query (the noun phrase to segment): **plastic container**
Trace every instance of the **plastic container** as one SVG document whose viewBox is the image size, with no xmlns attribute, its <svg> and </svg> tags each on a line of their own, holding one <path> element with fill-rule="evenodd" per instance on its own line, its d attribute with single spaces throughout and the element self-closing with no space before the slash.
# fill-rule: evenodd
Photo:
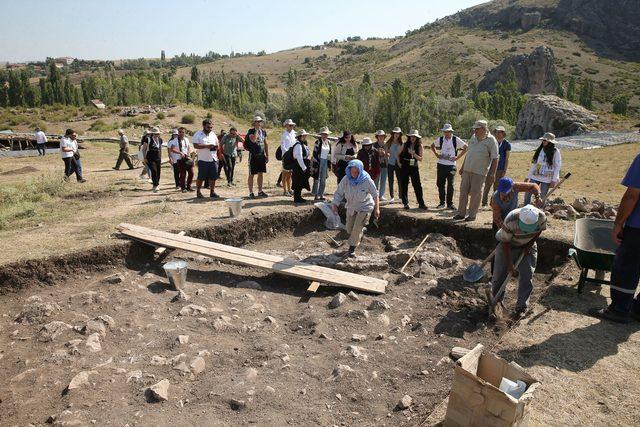
<svg viewBox="0 0 640 427">
<path fill-rule="evenodd" d="M 165 263 L 163 266 L 165 273 L 169 280 L 170 285 L 176 290 L 181 289 L 186 283 L 187 274 L 188 270 L 188 265 L 186 261 L 179 260 L 175 260 Z"/>
<path fill-rule="evenodd" d="M 241 198 L 227 198 L 229 199 L 225 199 L 225 203 L 226 203 L 229 209 L 229 213 L 230 217 L 238 217 L 241 213 L 242 209 L 242 205 L 243 199 Z"/>
<path fill-rule="evenodd" d="M 524 393 L 526 389 L 526 383 L 520 380 L 515 381 L 515 382 L 503 377 L 501 381 L 499 389 L 507 394 L 508 394 L 518 400 Z"/>
</svg>

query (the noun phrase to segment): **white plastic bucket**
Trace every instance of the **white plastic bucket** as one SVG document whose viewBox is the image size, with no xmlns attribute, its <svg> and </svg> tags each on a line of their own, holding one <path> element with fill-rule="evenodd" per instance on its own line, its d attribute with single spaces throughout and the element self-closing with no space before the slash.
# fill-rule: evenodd
<svg viewBox="0 0 640 427">
<path fill-rule="evenodd" d="M 227 198 L 229 199 L 225 199 L 225 201 L 229 209 L 229 215 L 232 217 L 238 217 L 241 213 L 242 209 L 242 205 L 243 199 L 241 198 Z"/>
<path fill-rule="evenodd" d="M 171 286 L 176 290 L 181 289 L 186 283 L 187 274 L 188 270 L 188 265 L 186 261 L 179 260 L 175 260 L 165 263 L 163 266 L 165 273 L 169 280 Z"/>
</svg>

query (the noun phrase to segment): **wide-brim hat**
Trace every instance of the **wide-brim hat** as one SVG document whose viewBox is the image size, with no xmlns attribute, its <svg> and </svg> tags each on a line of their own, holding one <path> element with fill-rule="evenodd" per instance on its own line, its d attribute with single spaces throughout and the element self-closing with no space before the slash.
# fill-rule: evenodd
<svg viewBox="0 0 640 427">
<path fill-rule="evenodd" d="M 413 136 L 418 137 L 416 138 L 421 138 L 421 136 L 418 131 L 419 130 L 413 129 L 408 132 L 407 135 L 408 137 Z"/>
<path fill-rule="evenodd" d="M 160 134 L 160 130 L 159 127 L 155 126 L 151 128 L 150 131 L 151 134 Z"/>
<path fill-rule="evenodd" d="M 296 133 L 296 136 L 300 137 L 301 136 L 305 136 L 309 135 L 309 133 L 305 131 L 307 130 L 302 129 Z"/>
<path fill-rule="evenodd" d="M 494 128 L 494 132 L 502 132 L 506 133 L 506 128 L 505 130 L 504 126 L 497 126 Z"/>
<path fill-rule="evenodd" d="M 403 133 L 401 128 L 399 127 L 394 127 L 391 132 L 392 133 L 397 133 L 401 134 Z"/>
<path fill-rule="evenodd" d="M 485 120 L 478 120 L 474 123 L 473 128 L 473 129 L 477 129 L 482 128 L 487 129 L 488 127 L 488 122 Z"/>
<path fill-rule="evenodd" d="M 296 124 L 292 119 L 288 119 L 283 122 L 283 126 L 292 125 L 290 126 L 295 126 Z"/>
<path fill-rule="evenodd" d="M 443 126 L 440 130 L 440 131 L 445 132 L 454 132 L 454 130 L 451 124 L 447 123 L 443 125 Z"/>
<path fill-rule="evenodd" d="M 548 132 L 546 132 L 543 136 L 538 139 L 541 140 L 545 140 L 549 142 L 555 142 L 555 138 L 556 138 L 555 134 Z"/>
<path fill-rule="evenodd" d="M 324 134 L 329 135 L 332 133 L 329 129 L 328 127 L 322 127 L 319 132 L 320 134 Z"/>
<path fill-rule="evenodd" d="M 370 138 L 366 137 L 361 141 L 361 145 L 365 146 L 366 145 L 372 145 L 373 143 L 373 142 Z"/>
<path fill-rule="evenodd" d="M 252 123 L 261 122 L 263 122 L 264 121 L 261 116 L 257 115 L 253 117 Z"/>
<path fill-rule="evenodd" d="M 378 130 L 377 132 L 376 130 L 375 136 L 386 136 L 386 134 L 384 130 Z"/>
</svg>

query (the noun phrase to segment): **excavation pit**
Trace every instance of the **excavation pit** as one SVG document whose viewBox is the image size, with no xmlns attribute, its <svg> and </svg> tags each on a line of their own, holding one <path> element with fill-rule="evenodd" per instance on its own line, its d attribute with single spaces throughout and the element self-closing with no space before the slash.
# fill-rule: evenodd
<svg viewBox="0 0 640 427">
<path fill-rule="evenodd" d="M 155 260 L 152 246 L 126 241 L 75 256 L 37 260 L 1 269 L 0 363 L 6 379 L 0 387 L 2 419 L 11 424 L 43 424 L 47 419 L 102 424 L 249 424 L 414 424 L 417 417 L 426 417 L 448 394 L 453 374 L 449 353 L 452 347 L 473 348 L 478 342 L 491 349 L 509 324 L 488 323 L 484 292 L 486 282 L 471 285 L 462 279 L 463 268 L 490 252 L 491 232 L 466 230 L 446 223 L 385 211 L 379 228 L 370 227 L 355 259 L 344 260 L 328 237 L 341 238 L 337 232 L 324 230 L 322 215 L 310 210 L 241 218 L 199 230 L 186 230 L 188 235 L 389 280 L 386 294 L 375 296 L 322 285 L 314 295 L 307 292 L 309 282 L 250 267 L 243 267 L 177 250 Z M 185 260 L 190 265 L 186 283 L 178 293 L 170 288 L 161 265 L 170 260 Z M 405 278 L 395 272 L 427 233 L 431 233 L 423 249 L 406 271 L 416 278 Z M 553 261 L 543 256 L 534 283 L 534 300 L 540 296 Z M 168 400 L 159 402 L 148 389 L 168 379 Z M 409 409 L 401 410 L 395 407 L 406 394 L 413 398 Z M 506 306 L 513 307 L 514 286 L 509 289 Z M 541 241 L 541 246 L 560 245 L 552 241 Z M 328 307 L 334 298 L 340 302 L 336 308 Z"/>
</svg>

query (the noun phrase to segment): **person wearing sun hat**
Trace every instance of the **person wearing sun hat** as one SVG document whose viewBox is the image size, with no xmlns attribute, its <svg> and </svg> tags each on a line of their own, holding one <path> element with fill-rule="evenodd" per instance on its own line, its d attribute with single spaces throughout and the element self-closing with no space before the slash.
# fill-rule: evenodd
<svg viewBox="0 0 640 427">
<path fill-rule="evenodd" d="M 540 233 L 546 229 L 547 221 L 545 213 L 533 205 L 527 205 L 521 208 L 515 209 L 506 216 L 501 227 L 496 234 L 496 239 L 500 242 L 498 246 L 494 260 L 493 275 L 491 280 L 492 286 L 488 293 L 487 298 L 493 298 L 500 289 L 506 277 L 514 271 L 514 263 L 525 250 L 524 256 L 518 267 L 518 282 L 517 300 L 514 313 L 514 318 L 519 319 L 525 315 L 533 288 L 532 279 L 537 263 L 537 246 L 536 241 Z M 503 300 L 504 292 L 498 297 L 498 301 Z"/>
<path fill-rule="evenodd" d="M 443 134 L 431 144 L 431 150 L 437 159 L 437 176 L 436 183 L 439 194 L 439 204 L 437 208 L 441 209 L 445 207 L 445 200 L 447 209 L 455 210 L 455 206 L 453 205 L 454 183 L 456 172 L 456 161 L 460 159 L 465 155 L 467 148 L 466 142 L 454 134 L 454 130 L 451 124 L 447 123 L 440 129 Z"/>
<path fill-rule="evenodd" d="M 386 184 L 388 172 L 388 162 L 389 154 L 386 148 L 385 140 L 386 134 L 384 130 L 378 130 L 375 134 L 375 141 L 372 148 L 378 153 L 380 166 L 380 172 L 374 180 L 378 189 L 380 200 L 385 201 Z"/>
<path fill-rule="evenodd" d="M 380 172 L 380 168 L 379 152 L 373 148 L 373 142 L 370 138 L 366 137 L 361 141 L 362 148 L 358 151 L 357 156 L 358 160 L 362 161 L 365 170 L 375 182 L 379 178 Z"/>
<path fill-rule="evenodd" d="M 390 198 L 389 203 L 395 203 L 394 192 L 394 177 L 398 184 L 398 193 L 399 199 L 402 199 L 401 186 L 400 166 L 397 162 L 398 155 L 403 148 L 402 133 L 402 129 L 399 127 L 394 127 L 391 132 L 391 136 L 387 140 L 385 145 L 386 151 L 388 154 L 387 169 L 387 173 L 389 188 L 389 192 Z"/>
<path fill-rule="evenodd" d="M 555 187 L 560 179 L 560 172 L 562 165 L 562 160 L 560 151 L 555 144 L 555 134 L 548 132 L 538 139 L 542 142 L 533 154 L 531 166 L 526 181 L 535 183 L 540 186 L 542 197 L 546 195 L 549 189 Z M 530 203 L 530 196 L 525 197 L 525 204 Z"/>
<path fill-rule="evenodd" d="M 326 180 L 328 176 L 328 168 L 332 151 L 331 141 L 328 139 L 331 132 L 328 127 L 325 126 L 319 130 L 320 137 L 316 141 L 313 150 L 312 157 L 313 167 L 312 165 L 314 179 L 312 188 L 312 192 L 314 195 L 314 201 L 320 201 L 325 199 L 324 195 L 326 184 Z"/>
<path fill-rule="evenodd" d="M 161 148 L 163 144 L 163 140 L 160 136 L 160 131 L 158 127 L 154 126 L 151 129 L 144 143 L 145 146 L 143 150 L 146 154 L 145 158 L 151 174 L 152 183 L 153 187 L 152 190 L 154 193 L 158 191 L 161 171 Z"/>
<path fill-rule="evenodd" d="M 400 165 L 401 175 L 401 181 L 400 185 L 403 205 L 405 209 L 409 209 L 408 194 L 408 187 L 410 181 L 414 190 L 419 209 L 426 210 L 427 208 L 424 201 L 419 169 L 419 164 L 423 161 L 424 153 L 421 140 L 421 136 L 417 129 L 411 129 L 407 135 L 407 140 L 404 144 L 402 149 L 398 155 L 396 163 Z"/>
<path fill-rule="evenodd" d="M 255 115 L 252 121 L 253 127 L 246 132 L 244 147 L 249 153 L 249 172 L 248 181 L 249 197 L 253 199 L 255 196 L 253 190 L 254 176 L 257 175 L 258 197 L 269 197 L 263 190 L 263 176 L 267 171 L 267 164 L 269 160 L 268 153 L 267 132 L 262 128 L 263 120 L 259 115 Z"/>
</svg>

